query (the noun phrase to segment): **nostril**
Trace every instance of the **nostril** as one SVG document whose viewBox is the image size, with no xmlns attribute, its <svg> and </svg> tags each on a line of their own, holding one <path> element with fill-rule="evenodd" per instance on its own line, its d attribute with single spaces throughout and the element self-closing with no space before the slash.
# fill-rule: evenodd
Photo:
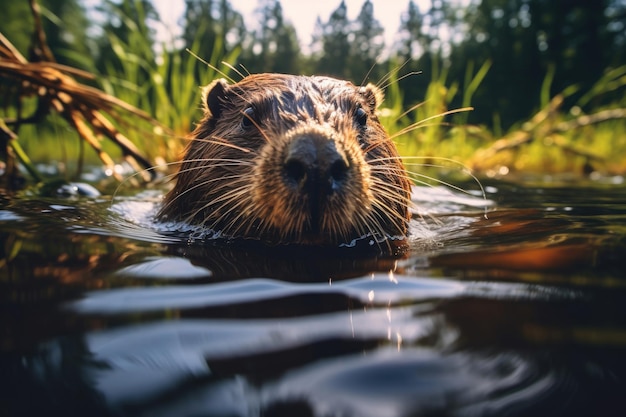
<svg viewBox="0 0 626 417">
<path fill-rule="evenodd" d="M 303 135 L 294 138 L 287 149 L 287 153 L 281 167 L 285 184 L 301 196 L 308 195 L 316 201 L 320 201 L 341 189 L 345 184 L 349 175 L 350 167 L 348 158 L 337 149 L 337 144 L 330 138 L 320 135 Z"/>
<path fill-rule="evenodd" d="M 306 179 L 307 168 L 302 160 L 298 158 L 292 157 L 285 161 L 283 168 L 286 177 L 291 180 L 298 184 L 299 184 Z"/>
<path fill-rule="evenodd" d="M 329 169 L 329 173 L 330 179 L 339 182 L 345 179 L 347 175 L 349 170 L 349 166 L 347 161 L 340 157 L 332 163 Z"/>
</svg>

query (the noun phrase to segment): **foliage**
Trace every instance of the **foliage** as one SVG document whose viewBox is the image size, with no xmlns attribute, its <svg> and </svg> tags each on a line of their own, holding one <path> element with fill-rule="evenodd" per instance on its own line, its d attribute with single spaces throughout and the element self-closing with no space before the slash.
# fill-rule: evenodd
<svg viewBox="0 0 626 417">
<path fill-rule="evenodd" d="M 55 62 L 46 44 L 37 6 L 33 2 L 32 7 L 36 22 L 37 47 L 40 52 L 33 61 L 28 61 L 4 36 L 0 36 L 0 75 L 5 79 L 13 81 L 17 87 L 12 91 L 16 104 L 15 116 L 0 121 L 1 151 L 4 157 L 5 171 L 2 179 L 14 184 L 20 179 L 16 161 L 20 162 L 37 181 L 42 179 L 21 146 L 16 133 L 23 124 L 38 123 L 51 112 L 55 113 L 77 132 L 81 139 L 93 149 L 112 175 L 116 175 L 115 164 L 107 151 L 101 146 L 105 137 L 116 145 L 127 163 L 136 170 L 142 171 L 152 165 L 128 138 L 117 130 L 110 120 L 120 121 L 128 115 L 153 125 L 159 125 L 142 111 L 100 91 L 77 81 L 76 77 L 90 78 L 90 74 Z M 26 101 L 35 108 L 31 114 L 25 115 L 22 110 Z M 79 157 L 78 165 L 82 162 Z"/>
<path fill-rule="evenodd" d="M 350 50 L 349 61 L 350 76 L 348 77 L 358 83 L 360 78 L 362 83 L 366 75 L 370 75 L 370 72 L 376 69 L 376 64 L 378 60 L 382 55 L 384 47 L 384 41 L 383 36 L 384 30 L 380 23 L 375 19 L 373 5 L 370 0 L 364 2 L 359 14 L 353 24 L 351 40 L 350 42 L 352 46 Z M 378 78 L 372 74 L 374 79 Z"/>
<path fill-rule="evenodd" d="M 96 67 L 100 73 L 109 74 L 127 70 L 126 63 L 122 60 L 131 53 L 137 61 L 152 61 L 155 57 L 153 48 L 155 36 L 154 30 L 150 27 L 151 23 L 159 20 L 158 12 L 148 0 L 123 0 L 120 4 L 111 0 L 106 0 L 97 10 L 102 14 L 102 18 L 105 23 L 102 27 L 102 33 L 97 40 L 99 53 L 96 59 Z M 150 74 L 145 69 L 141 72 L 144 80 L 149 78 Z"/>
<path fill-rule="evenodd" d="M 550 71 L 555 71 L 549 94 L 555 94 L 572 85 L 579 86 L 579 93 L 569 97 L 566 104 L 571 106 L 583 92 L 588 91 L 602 75 L 606 68 L 614 68 L 626 63 L 626 40 L 624 29 L 626 25 L 626 3 L 619 0 L 577 1 L 558 2 L 546 0 L 483 0 L 473 3 L 463 19 L 468 23 L 466 39 L 454 47 L 451 58 L 454 73 L 460 73 L 465 62 L 471 59 L 479 62 L 489 60 L 493 62 L 492 69 L 485 79 L 475 99 L 476 112 L 473 120 L 490 125 L 492 116 L 496 112 L 504 127 L 510 127 L 537 111 L 539 106 L 535 95 L 528 93 L 540 91 L 545 75 Z M 604 104 L 623 96 L 623 91 L 603 96 Z"/>
<path fill-rule="evenodd" d="M 348 59 L 351 47 L 349 37 L 349 21 L 347 15 L 347 6 L 343 0 L 337 9 L 333 11 L 329 18 L 328 22 L 324 23 L 318 18 L 316 30 L 317 34 L 314 37 L 313 42 L 322 46 L 314 48 L 320 51 L 316 57 L 315 73 L 341 77 L 348 71 Z"/>
<path fill-rule="evenodd" d="M 259 28 L 255 31 L 255 35 L 248 46 L 240 57 L 239 63 L 251 73 L 269 72 L 300 73 L 300 58 L 297 34 L 294 26 L 284 20 L 281 3 L 277 0 L 260 0 L 256 13 L 259 19 Z"/>
<path fill-rule="evenodd" d="M 183 29 L 181 39 L 184 46 L 189 48 L 193 45 L 193 52 L 202 59 L 209 60 L 214 57 L 229 55 L 241 48 L 245 39 L 246 31 L 242 14 L 235 11 L 227 0 L 207 0 L 203 1 L 193 0 L 185 0 L 185 11 L 181 22 Z"/>
<path fill-rule="evenodd" d="M 177 159 L 185 142 L 185 137 L 199 117 L 201 87 L 221 75 L 215 68 L 202 64 L 201 57 L 187 51 L 173 50 L 166 43 L 156 53 L 149 31 L 137 27 L 134 19 L 127 19 L 125 13 L 118 9 L 121 24 L 125 26 L 125 39 L 116 35 L 117 31 L 105 33 L 111 43 L 119 66 L 110 66 L 100 79 L 105 91 L 137 107 L 144 109 L 153 117 L 164 125 L 169 127 L 173 135 L 162 131 L 162 140 L 156 143 L 148 135 L 138 135 L 133 139 L 144 149 L 150 149 L 155 155 L 168 160 Z M 206 57 L 208 62 L 218 62 L 221 58 L 228 62 L 235 60 L 237 49 L 227 56 L 221 36 L 216 38 L 210 50 L 213 55 Z M 197 36 L 189 47 L 191 51 L 201 50 L 205 43 L 203 37 Z M 135 0 L 124 0 L 125 4 Z"/>
<path fill-rule="evenodd" d="M 39 2 L 43 18 L 43 28 L 46 35 L 48 44 L 55 54 L 56 60 L 60 63 L 73 66 L 87 70 L 93 70 L 93 60 L 90 52 L 96 49 L 91 39 L 85 36 L 85 31 L 89 25 L 82 2 L 78 0 L 40 0 Z M 32 36 L 33 20 L 28 1 L 24 0 L 13 1 L 3 0 L 2 5 L 2 20 L 0 24 L 0 31 L 11 40 L 18 50 L 27 57 L 33 53 L 29 49 L 32 42 Z"/>
</svg>

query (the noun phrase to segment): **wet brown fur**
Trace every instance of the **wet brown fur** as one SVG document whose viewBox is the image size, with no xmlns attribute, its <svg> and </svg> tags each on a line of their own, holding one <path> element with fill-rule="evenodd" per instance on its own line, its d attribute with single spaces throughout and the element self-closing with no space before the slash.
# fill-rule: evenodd
<svg viewBox="0 0 626 417">
<path fill-rule="evenodd" d="M 230 86 L 223 80 L 216 80 L 204 89 L 205 116 L 192 134 L 173 189 L 167 195 L 158 217 L 162 220 L 182 221 L 207 227 L 234 238 L 251 238 L 273 243 L 288 243 L 322 245 L 336 245 L 369 234 L 381 237 L 406 235 L 409 221 L 410 182 L 394 145 L 377 119 L 376 110 L 382 98 L 380 90 L 372 85 L 358 87 L 349 82 L 325 77 L 311 77 L 275 74 L 258 74 L 249 76 Z M 291 142 L 306 135 L 328 141 L 349 167 L 337 191 L 318 200 L 309 195 L 297 193 L 284 177 L 285 158 Z M 359 108 L 366 112 L 366 126 L 355 121 L 364 114 Z"/>
</svg>

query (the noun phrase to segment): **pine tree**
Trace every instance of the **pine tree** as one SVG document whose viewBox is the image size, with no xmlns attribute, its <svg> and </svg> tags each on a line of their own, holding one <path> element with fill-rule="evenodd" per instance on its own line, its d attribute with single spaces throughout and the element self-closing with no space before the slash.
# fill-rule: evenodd
<svg viewBox="0 0 626 417">
<path fill-rule="evenodd" d="M 349 59 L 349 78 L 360 83 L 365 81 L 365 77 L 369 75 L 369 79 L 377 79 L 377 75 L 381 72 L 375 64 L 380 57 L 384 48 L 384 30 L 379 21 L 375 19 L 373 5 L 370 0 L 366 0 L 352 26 L 352 30 L 350 34 L 351 44 Z"/>
<path fill-rule="evenodd" d="M 397 52 L 402 61 L 406 61 L 410 59 L 417 59 L 428 50 L 430 42 L 429 38 L 424 32 L 424 17 L 415 3 L 411 0 L 409 3 L 407 11 L 401 16 L 400 30 L 401 39 L 399 43 Z"/>
<path fill-rule="evenodd" d="M 42 23 L 48 45 L 56 60 L 61 63 L 92 71 L 94 70 L 95 45 L 91 42 L 88 36 L 88 31 L 90 27 L 85 8 L 78 0 L 66 0 L 62 1 L 48 0 L 39 0 L 39 5 L 42 12 Z M 29 49 L 32 45 L 32 38 L 34 27 L 34 22 L 28 1 L 22 0 L 18 1 L 4 1 L 2 5 L 2 20 L 0 24 L 0 30 L 24 56 L 29 57 Z"/>
<path fill-rule="evenodd" d="M 318 19 L 316 29 L 316 35 L 314 39 L 314 49 L 318 49 L 318 56 L 314 68 L 316 73 L 346 78 L 349 73 L 348 63 L 351 45 L 350 46 L 349 35 L 350 23 L 347 16 L 347 8 L 344 0 L 342 1 L 336 10 L 333 11 L 327 23 L 324 23 Z"/>
<path fill-rule="evenodd" d="M 242 15 L 233 9 L 228 0 L 185 0 L 185 10 L 181 24 L 184 29 L 182 37 L 185 48 L 193 49 L 193 52 L 203 59 L 210 61 L 241 47 L 246 32 Z"/>
<path fill-rule="evenodd" d="M 268 72 L 299 73 L 301 59 L 296 31 L 292 24 L 284 20 L 282 6 L 278 0 L 260 0 L 256 11 L 260 25 L 248 45 L 243 52 L 241 59 L 242 64 L 252 73 Z"/>
</svg>

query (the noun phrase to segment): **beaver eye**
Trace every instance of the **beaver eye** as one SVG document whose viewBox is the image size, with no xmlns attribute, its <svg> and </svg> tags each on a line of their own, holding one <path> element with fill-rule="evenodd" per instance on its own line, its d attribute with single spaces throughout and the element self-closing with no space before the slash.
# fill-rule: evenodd
<svg viewBox="0 0 626 417">
<path fill-rule="evenodd" d="M 368 116 L 366 112 L 363 108 L 360 107 L 356 110 L 355 115 L 355 119 L 357 123 L 360 127 L 365 127 L 367 123 Z"/>
<path fill-rule="evenodd" d="M 241 125 L 243 129 L 248 129 L 254 126 L 255 124 L 255 119 L 254 121 L 255 114 L 254 109 L 251 107 L 247 107 L 243 112 L 243 116 L 241 121 Z"/>
</svg>

